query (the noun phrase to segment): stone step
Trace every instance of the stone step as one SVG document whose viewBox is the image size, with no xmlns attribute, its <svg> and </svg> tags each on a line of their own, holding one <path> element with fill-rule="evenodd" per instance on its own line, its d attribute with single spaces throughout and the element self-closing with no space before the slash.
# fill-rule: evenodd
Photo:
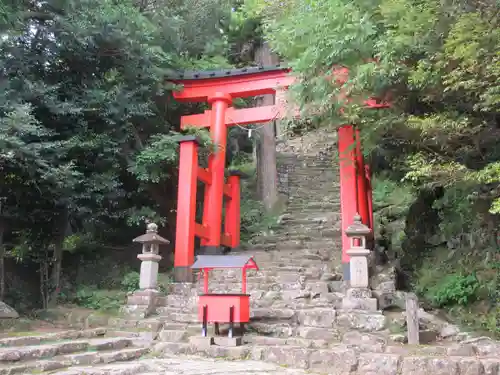
<svg viewBox="0 0 500 375">
<path fill-rule="evenodd" d="M 315 240 L 318 241 L 317 234 L 292 233 L 283 232 L 279 231 L 281 232 L 277 233 L 263 237 L 261 240 L 266 240 L 264 241 L 271 242 L 280 243 L 284 241 L 293 241 L 291 240 L 300 241 L 311 241 Z M 327 238 L 335 238 L 338 236 L 334 235 Z"/>
<path fill-rule="evenodd" d="M 146 361 L 134 361 L 130 363 L 119 363 L 109 364 L 94 366 L 80 366 L 67 369 L 64 369 L 60 371 L 50 372 L 51 375 L 83 375 L 81 374 L 90 375 L 131 375 L 143 373 L 150 370 L 150 364 Z"/>
<path fill-rule="evenodd" d="M 96 351 L 118 349 L 123 349 L 131 345 L 132 341 L 127 338 L 100 338 L 98 339 L 93 339 L 61 342 L 57 342 L 49 344 L 33 345 L 14 347 L 8 347 L 0 349 L 0 363 L 5 363 L 40 359 L 83 351 Z"/>
<path fill-rule="evenodd" d="M 181 330 L 163 330 L 159 333 L 158 338 L 160 341 L 175 342 L 186 342 L 190 335 L 190 333 L 183 329 Z"/>
<path fill-rule="evenodd" d="M 0 366 L 0 374 L 15 374 L 38 373 L 46 371 L 52 371 L 69 368 L 73 366 L 91 365 L 106 364 L 116 362 L 129 361 L 137 359 L 148 353 L 151 349 L 147 348 L 124 348 L 126 349 L 99 351 L 88 351 L 80 353 L 61 355 L 49 359 L 45 359 Z"/>
<path fill-rule="evenodd" d="M 298 238 L 294 238 L 278 232 L 258 238 L 254 238 L 248 246 L 249 248 L 245 251 L 244 255 L 255 255 L 258 259 L 259 255 L 253 254 L 258 252 L 265 258 L 271 259 L 282 258 L 288 255 L 296 256 L 298 253 L 309 254 L 318 254 L 330 249 L 334 246 L 341 243 L 341 238 L 316 238 L 313 236 L 301 234 Z"/>
<path fill-rule="evenodd" d="M 64 340 L 73 340 L 87 338 L 94 338 L 99 336 L 103 336 L 107 333 L 107 328 L 95 328 L 97 329 L 81 330 L 74 330 L 43 334 L 34 336 L 32 335 L 11 337 L 0 339 L 0 348 L 9 347 L 37 345 L 53 341 Z"/>
<path fill-rule="evenodd" d="M 175 328 L 171 326 L 169 327 L 165 327 L 160 331 L 158 336 L 158 340 L 162 341 L 171 342 L 187 342 L 190 336 L 198 335 L 201 331 L 201 323 L 197 322 L 195 323 L 186 324 L 182 325 L 178 323 L 179 327 Z"/>
<path fill-rule="evenodd" d="M 153 318 L 143 319 L 121 318 L 114 318 L 110 319 L 109 323 L 111 327 L 116 328 L 127 330 L 132 330 L 138 332 L 156 332 L 160 330 L 163 325 L 163 319 L 160 317 L 151 317 Z"/>
<path fill-rule="evenodd" d="M 305 302 L 300 310 L 299 305 L 292 308 L 283 307 L 279 308 L 251 308 L 251 320 L 247 327 L 253 331 L 265 334 L 271 334 L 278 337 L 287 337 L 298 336 L 311 339 L 328 339 L 346 331 L 377 332 L 384 330 L 387 324 L 387 318 L 380 312 L 368 312 L 360 310 L 336 310 L 324 303 L 323 307 L 317 306 L 309 306 Z M 175 323 L 183 323 L 184 327 L 176 326 L 161 331 L 170 331 L 159 335 L 163 341 L 180 341 L 186 338 L 182 332 L 186 332 L 187 326 L 191 325 L 194 329 L 199 322 L 197 312 L 183 313 L 164 311 L 162 316 Z M 167 339 L 168 334 L 178 339 Z"/>
<path fill-rule="evenodd" d="M 332 163 L 336 161 L 332 158 L 328 159 L 315 161 L 303 160 L 297 160 L 289 172 L 291 174 L 295 174 L 300 172 L 305 173 L 309 171 L 320 171 L 331 172 L 329 173 L 335 172 L 338 168 L 333 167 Z"/>
<path fill-rule="evenodd" d="M 340 209 L 340 201 L 333 203 L 329 201 L 325 202 L 309 202 L 304 204 L 302 203 L 291 203 L 287 208 L 286 213 L 292 213 L 296 211 L 303 212 L 306 210 L 313 210 L 318 213 L 325 211 L 325 212 L 334 211 L 338 212 Z M 307 194 L 306 190 L 304 194 Z"/>
<path fill-rule="evenodd" d="M 289 262 L 286 264 L 299 264 L 303 261 L 328 261 L 331 257 L 337 262 L 337 258 L 336 254 L 341 254 L 341 236 L 337 238 L 324 238 L 320 241 L 313 241 L 291 240 L 285 237 L 280 240 L 274 240 L 277 241 L 273 244 L 274 248 L 266 250 L 267 254 L 262 254 L 254 258 L 259 262 L 274 261 L 279 261 L 281 260 Z M 254 248 L 248 250 L 246 255 L 253 255 L 254 251 L 259 251 L 263 250 L 258 241 L 253 244 Z M 320 259 L 317 255 L 321 255 Z M 304 258 L 301 256 L 307 256 Z"/>
<path fill-rule="evenodd" d="M 283 277 L 288 277 L 292 273 L 298 276 L 305 276 L 309 279 L 315 279 L 319 280 L 322 273 L 327 272 L 334 272 L 335 267 L 327 263 L 322 264 L 318 262 L 314 265 L 306 266 L 293 266 L 293 265 L 277 267 L 273 266 L 266 266 L 266 263 L 262 266 L 257 275 L 247 277 L 247 284 L 271 283 L 280 282 L 282 281 Z M 230 274 L 229 272 L 220 271 L 220 272 L 213 271 L 210 276 L 209 284 L 213 282 L 218 283 L 222 282 L 225 283 L 240 283 L 242 277 L 239 275 Z"/>
<path fill-rule="evenodd" d="M 313 183 L 317 189 L 319 184 L 319 186 L 324 186 L 331 189 L 338 189 L 339 178 L 337 174 L 338 172 L 326 170 L 322 168 L 311 169 L 307 169 L 295 170 L 291 173 L 289 173 L 288 178 L 289 186 L 292 188 L 298 188 Z"/>
<path fill-rule="evenodd" d="M 341 220 L 341 214 L 329 214 L 327 215 L 310 215 L 298 217 L 291 215 L 283 215 L 280 220 L 283 226 L 289 227 L 293 225 L 294 226 L 310 226 L 314 227 L 320 225 L 330 225 L 335 224 Z"/>
<path fill-rule="evenodd" d="M 229 359 L 248 359 L 275 363 L 285 367 L 305 369 L 312 373 L 339 375 L 369 375 L 376 374 L 425 375 L 432 374 L 453 375 L 457 374 L 478 375 L 499 375 L 500 357 L 493 354 L 480 357 L 472 355 L 458 356 L 445 347 L 435 346 L 390 346 L 378 339 L 360 337 L 360 341 L 350 341 L 346 343 L 326 343 L 322 340 L 315 340 L 250 336 L 246 340 L 247 344 L 237 347 L 207 346 L 203 345 L 199 346 L 182 343 L 161 343 L 154 347 L 156 351 L 172 354 L 194 354 L 210 357 L 223 357 Z"/>
<path fill-rule="evenodd" d="M 300 182 L 289 181 L 289 196 L 294 198 L 294 200 L 290 200 L 291 202 L 300 197 L 304 201 L 308 198 L 314 197 L 321 201 L 340 202 L 339 192 L 340 192 L 339 188 L 332 184 L 328 181 L 324 180 L 317 181 L 317 178 L 312 178 L 302 177 Z M 308 186 L 303 187 L 298 183 L 302 184 L 306 184 Z"/>
<path fill-rule="evenodd" d="M 319 170 L 333 170 L 337 169 L 332 164 L 336 162 L 336 158 L 332 157 L 327 157 L 324 159 L 315 159 L 317 160 L 306 158 L 308 159 L 296 159 L 293 168 L 292 173 L 298 171 Z"/>
<path fill-rule="evenodd" d="M 340 188 L 331 182 L 332 181 L 323 180 L 324 176 L 316 178 L 310 178 L 302 176 L 295 181 L 289 179 L 289 187 L 288 189 L 289 195 L 288 203 L 295 203 L 299 201 L 303 203 L 307 203 L 313 201 L 319 201 L 323 202 L 336 200 L 337 202 L 340 201 Z M 308 190 L 310 194 L 308 195 Z"/>
<path fill-rule="evenodd" d="M 316 252 L 323 250 L 331 250 L 332 253 L 337 246 L 340 250 L 341 238 L 324 238 L 309 240 L 303 240 L 291 239 L 277 235 L 272 237 L 272 240 L 269 237 L 252 239 L 252 244 L 248 245 L 248 248 L 244 254 L 247 255 L 254 255 L 253 252 L 261 252 L 261 254 L 255 257 L 261 257 L 262 260 L 268 259 L 283 258 L 284 252 L 291 251 L 296 255 L 298 251 L 305 251 L 316 250 Z"/>
<path fill-rule="evenodd" d="M 304 194 L 309 187 L 311 194 L 309 197 L 318 197 L 319 200 L 326 195 L 330 196 L 334 196 L 338 195 L 340 190 L 338 186 L 332 184 L 331 177 L 322 173 L 310 175 L 305 174 L 301 175 L 289 176 L 288 183 L 288 191 L 292 197 L 300 196 L 306 198 L 308 194 Z"/>
<path fill-rule="evenodd" d="M 303 245 L 297 244 L 297 248 L 290 248 L 291 242 L 288 248 L 284 248 L 274 251 L 269 251 L 267 254 L 263 253 L 257 255 L 256 252 L 248 251 L 246 255 L 253 255 L 257 263 L 264 268 L 267 261 L 276 261 L 283 262 L 291 266 L 299 265 L 303 262 L 311 264 L 323 264 L 326 262 L 330 261 L 330 257 L 336 260 L 341 253 L 340 248 L 338 249 L 332 246 L 334 243 L 329 246 L 324 245 L 324 248 L 304 248 Z"/>
<path fill-rule="evenodd" d="M 337 291 L 329 281 L 321 281 L 318 279 L 309 279 L 305 278 L 298 278 L 297 281 L 291 281 L 281 282 L 277 281 L 273 282 L 258 283 L 252 284 L 247 284 L 247 292 L 257 297 L 258 293 L 277 292 L 281 293 L 276 299 L 290 300 L 300 298 L 317 298 L 318 296 Z M 209 291 L 212 293 L 237 293 L 241 291 L 241 286 L 240 282 L 220 282 L 218 283 L 212 282 L 209 287 Z M 200 286 L 199 290 L 201 294 L 203 289 Z M 300 276 L 302 275 L 291 274 L 294 276 Z"/>
<path fill-rule="evenodd" d="M 262 270 L 256 271 L 257 276 L 264 271 L 267 275 L 267 270 L 272 269 L 279 269 L 295 268 L 306 271 L 310 268 L 320 267 L 325 270 L 331 268 L 329 263 L 322 261 L 320 262 L 314 259 L 299 259 L 298 260 L 296 256 L 294 259 L 288 259 L 268 260 L 263 262 Z M 254 258 L 258 260 L 260 259 L 258 256 Z"/>
<path fill-rule="evenodd" d="M 275 232 L 282 234 L 293 233 L 299 231 L 308 231 L 317 233 L 322 231 L 334 229 L 340 232 L 341 228 L 340 220 L 336 221 L 326 222 L 321 223 L 315 222 L 310 221 L 305 223 L 290 222 L 282 223 Z"/>
<path fill-rule="evenodd" d="M 198 318 L 197 313 L 193 312 L 187 313 L 174 312 L 170 312 L 166 311 L 168 312 L 162 313 L 161 317 L 166 318 L 167 318 L 169 322 L 177 323 L 194 324 L 198 323 Z"/>
<path fill-rule="evenodd" d="M 326 348 L 330 345 L 327 341 L 323 340 L 312 340 L 301 338 L 294 337 L 284 338 L 254 335 L 245 335 L 243 338 L 245 344 L 260 346 L 298 346 L 306 348 L 317 349 Z"/>
<path fill-rule="evenodd" d="M 308 174 L 290 176 L 288 181 L 289 191 L 291 196 L 300 196 L 307 197 L 305 193 L 307 188 L 310 188 L 311 195 L 309 197 L 313 196 L 322 197 L 321 193 L 327 195 L 339 195 L 339 188 L 331 182 L 332 178 L 329 176 L 322 173 L 312 174 L 314 175 Z"/>
<path fill-rule="evenodd" d="M 335 173 L 326 173 L 318 170 L 311 173 L 306 171 L 302 172 L 294 172 L 293 174 L 289 174 L 288 179 L 288 185 L 290 191 L 304 191 L 304 188 L 311 187 L 311 191 L 315 192 L 320 191 L 324 191 L 328 192 L 332 194 L 338 193 L 339 189 L 338 177 L 335 176 Z"/>
<path fill-rule="evenodd" d="M 317 191 L 310 191 L 306 190 L 300 191 L 289 190 L 289 203 L 284 213 L 297 214 L 302 212 L 307 209 L 311 212 L 316 212 L 317 214 L 335 212 L 339 212 L 341 205 L 340 199 L 337 195 L 337 192 L 333 193 L 329 190 L 322 189 Z M 315 196 L 319 202 L 312 204 L 310 198 Z"/>
<path fill-rule="evenodd" d="M 134 330 L 129 331 L 123 330 L 111 330 L 113 331 L 109 331 L 106 336 L 111 337 L 118 337 L 131 338 L 136 338 L 141 337 L 141 333 L 143 332 L 137 331 L 132 331 Z"/>
<path fill-rule="evenodd" d="M 286 229 L 286 231 L 280 231 L 280 238 L 284 239 L 284 238 L 304 240 L 319 239 L 341 239 L 342 233 L 342 229 L 338 227 L 340 225 L 316 226 L 305 226 L 291 226 Z"/>
<path fill-rule="evenodd" d="M 340 209 L 336 210 L 332 210 L 331 208 L 322 209 L 312 208 L 305 207 L 303 203 L 298 202 L 293 204 L 292 208 L 290 206 L 284 211 L 283 215 L 287 215 L 292 216 L 295 218 L 311 217 L 312 216 L 316 217 L 321 216 L 331 215 L 335 215 L 335 214 L 340 216 Z"/>
</svg>

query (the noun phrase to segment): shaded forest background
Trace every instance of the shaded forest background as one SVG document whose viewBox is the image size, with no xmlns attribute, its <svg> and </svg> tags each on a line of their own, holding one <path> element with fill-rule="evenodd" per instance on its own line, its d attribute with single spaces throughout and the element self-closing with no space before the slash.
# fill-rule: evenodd
<svg viewBox="0 0 500 375">
<path fill-rule="evenodd" d="M 255 64 L 257 50 L 267 43 L 301 80 L 291 91 L 291 101 L 300 106 L 305 121 L 284 121 L 279 125 L 289 133 L 302 133 L 326 126 L 333 132 L 339 124 L 350 123 L 361 127 L 366 155 L 376 174 L 374 194 L 377 218 L 378 250 L 398 266 L 402 288 L 416 290 L 430 306 L 444 308 L 463 322 L 500 334 L 500 241 L 498 228 L 500 208 L 500 48 L 499 3 L 495 0 L 328 0 L 248 1 L 214 0 L 77 0 L 19 1 L 1 0 L 0 53 L 2 95 L 0 105 L 0 298 L 24 313 L 68 303 L 104 310 L 117 309 L 125 293 L 137 286 L 136 248 L 131 247 L 131 239 L 143 232 L 146 218 L 160 223 L 162 235 L 175 241 L 176 165 L 180 115 L 200 111 L 203 107 L 176 103 L 170 95 L 174 87 L 164 79 L 170 71 L 180 69 L 212 69 Z M 272 214 L 266 213 L 255 192 L 255 177 L 244 186 L 243 229 L 245 240 L 272 226 Z M 227 163 L 253 172 L 252 152 L 257 142 L 236 126 L 229 134 L 230 157 Z M 369 93 L 391 97 L 392 109 L 368 112 L 356 100 L 347 103 L 338 95 L 341 89 L 358 99 Z M 337 66 L 348 66 L 352 76 L 342 88 L 328 74 Z M 207 151 L 210 145 L 205 133 L 200 133 Z M 167 272 L 171 261 L 166 255 L 163 270 Z M 163 283 L 169 282 L 165 272 Z"/>
</svg>

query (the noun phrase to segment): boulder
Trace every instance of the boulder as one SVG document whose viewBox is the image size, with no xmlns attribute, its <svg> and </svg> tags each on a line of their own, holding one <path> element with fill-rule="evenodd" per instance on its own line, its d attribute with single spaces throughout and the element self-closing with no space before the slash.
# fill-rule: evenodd
<svg viewBox="0 0 500 375">
<path fill-rule="evenodd" d="M 13 308 L 1 301 L 0 302 L 0 319 L 15 319 L 19 318 L 19 314 Z"/>
</svg>

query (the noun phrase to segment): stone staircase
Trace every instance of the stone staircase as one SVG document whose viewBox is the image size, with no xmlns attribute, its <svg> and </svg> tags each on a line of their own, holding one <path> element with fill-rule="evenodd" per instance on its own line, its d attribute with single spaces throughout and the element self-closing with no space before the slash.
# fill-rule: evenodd
<svg viewBox="0 0 500 375">
<path fill-rule="evenodd" d="M 280 228 L 275 232 L 259 236 L 243 253 L 253 255 L 261 270 L 249 274 L 247 288 L 251 295 L 251 322 L 247 325 L 242 346 L 207 345 L 196 340 L 189 341 L 190 337 L 201 336 L 201 327 L 196 315 L 196 296 L 202 286 L 174 285 L 168 300 L 168 306 L 159 311 L 159 317 L 164 323 L 157 336 L 159 342 L 154 349 L 157 353 L 206 355 L 212 357 L 261 360 L 324 374 L 390 375 L 394 374 L 415 375 L 433 373 L 455 375 L 499 375 L 500 343 L 487 338 L 480 338 L 459 341 L 459 336 L 454 336 L 451 340 L 435 342 L 431 345 L 412 346 L 402 344 L 405 335 L 394 335 L 390 328 L 394 319 L 380 311 L 348 310 L 342 309 L 342 299 L 350 292 L 342 280 L 341 249 L 340 197 L 334 147 L 335 138 L 325 132 L 312 141 L 289 143 L 281 153 L 281 158 L 294 167 L 289 170 L 289 206 L 280 219 Z M 217 292 L 238 292 L 240 287 L 240 271 L 235 271 L 211 272 L 211 290 Z"/>
<path fill-rule="evenodd" d="M 117 362 L 130 361 L 140 358 L 149 353 L 150 349 L 147 345 L 142 345 L 134 341 L 130 334 L 125 337 L 120 337 L 119 334 L 109 336 L 109 331 L 104 328 L 65 331 L 31 336 L 8 337 L 0 339 L 0 374 L 29 374 L 49 372 L 59 374 L 81 374 L 85 373 L 67 369 L 74 366 L 80 367 L 84 366 L 107 365 Z"/>
</svg>

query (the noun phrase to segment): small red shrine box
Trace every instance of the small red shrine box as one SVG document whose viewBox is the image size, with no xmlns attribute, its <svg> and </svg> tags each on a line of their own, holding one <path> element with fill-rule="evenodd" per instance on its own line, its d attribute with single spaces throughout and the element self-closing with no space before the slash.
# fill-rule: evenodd
<svg viewBox="0 0 500 375">
<path fill-rule="evenodd" d="M 196 258 L 195 263 L 190 267 L 193 269 L 198 269 L 202 270 L 204 279 L 204 292 L 199 295 L 198 304 L 198 317 L 202 325 L 202 335 L 207 336 L 207 323 L 214 323 L 216 334 L 218 334 L 218 323 L 229 323 L 229 337 L 233 336 L 233 324 L 238 323 L 243 324 L 249 322 L 250 318 L 250 296 L 246 291 L 246 269 L 253 269 L 258 270 L 258 267 L 252 256 L 230 255 L 201 255 Z M 242 272 L 242 292 L 226 294 L 220 293 L 209 293 L 209 272 L 214 269 L 230 269 L 239 268 Z"/>
</svg>

